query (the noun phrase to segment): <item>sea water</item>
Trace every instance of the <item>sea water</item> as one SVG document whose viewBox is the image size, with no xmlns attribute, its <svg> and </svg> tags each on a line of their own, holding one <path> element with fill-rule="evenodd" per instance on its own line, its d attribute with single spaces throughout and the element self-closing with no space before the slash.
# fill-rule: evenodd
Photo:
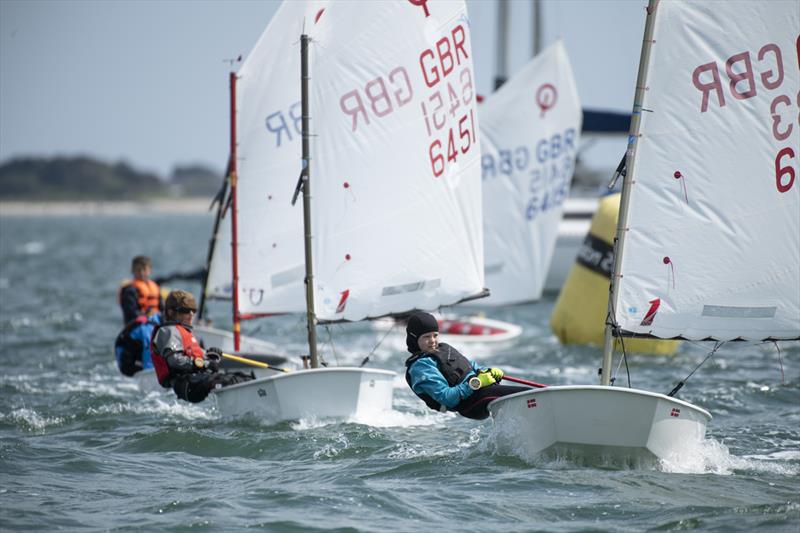
<svg viewBox="0 0 800 533">
<path fill-rule="evenodd" d="M 247 531 L 656 531 L 689 530 L 798 532 L 800 521 L 800 344 L 726 343 L 689 380 L 678 396 L 709 410 L 713 415 L 703 447 L 670 463 L 621 464 L 557 457 L 535 460 L 495 449 L 491 420 L 474 421 L 430 411 L 408 389 L 403 379 L 404 339 L 398 331 L 387 336 L 365 324 L 320 328 L 321 351 L 329 364 L 357 364 L 374 349 L 369 365 L 396 371 L 394 411 L 376 419 L 340 421 L 306 419 L 269 426 L 253 418 L 222 420 L 212 399 L 196 406 L 176 400 L 169 390 L 144 393 L 115 369 L 111 346 L 122 324 L 115 294 L 135 254 L 151 255 L 156 275 L 197 269 L 205 261 L 212 223 L 210 214 L 148 214 L 137 216 L 4 216 L 0 213 L 0 529 L 6 531 Z M 560 345 L 547 326 L 554 295 L 534 304 L 484 310 L 487 316 L 522 325 L 523 336 L 502 346 L 461 347 L 470 357 L 505 370 L 510 375 L 551 384 L 594 384 L 601 354 L 598 348 Z M 714 346 L 706 343 L 685 343 L 674 357 L 630 356 L 627 366 L 633 387 L 666 393 L 698 365 Z M 284 354 L 301 354 L 305 349 L 305 326 L 300 316 L 281 316 L 245 324 L 246 332 L 273 342 Z M 230 308 L 222 302 L 210 306 L 218 327 L 230 327 Z M 617 384 L 628 384 L 625 364 L 617 371 Z M 198 291 L 197 284 L 176 281 L 172 286 Z"/>
</svg>

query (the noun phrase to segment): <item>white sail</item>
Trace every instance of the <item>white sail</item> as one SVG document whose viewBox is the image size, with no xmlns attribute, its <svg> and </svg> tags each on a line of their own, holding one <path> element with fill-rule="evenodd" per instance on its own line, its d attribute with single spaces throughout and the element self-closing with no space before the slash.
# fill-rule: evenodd
<svg viewBox="0 0 800 533">
<path fill-rule="evenodd" d="M 635 143 L 632 185 L 615 316 L 623 330 L 666 338 L 680 336 L 691 339 L 783 339 L 800 337 L 800 176 L 798 170 L 800 127 L 798 120 L 800 10 L 796 1 L 670 2 L 658 2 L 644 99 L 639 136 Z"/>
<path fill-rule="evenodd" d="M 582 121 L 582 110 L 566 49 L 560 39 L 533 59 L 518 73 L 480 105 L 486 282 L 492 294 L 487 299 L 475 301 L 482 305 L 502 305 L 540 299 L 551 260 L 562 214 L 563 203 L 569 191 L 573 174 Z"/>
<path fill-rule="evenodd" d="M 231 210 L 227 208 L 219 222 L 215 236 L 215 244 L 208 268 L 205 289 L 207 298 L 230 299 L 232 295 L 231 239 Z"/>
<path fill-rule="evenodd" d="M 305 29 L 311 37 L 311 121 L 313 137 L 311 158 L 312 229 L 316 316 L 324 320 L 356 320 L 420 308 L 433 309 L 480 293 L 484 287 L 481 206 L 480 151 L 469 23 L 464 2 L 430 1 L 415 4 L 407 1 L 377 2 L 331 2 L 323 14 Z"/>
<path fill-rule="evenodd" d="M 310 25 L 328 1 L 283 2 L 238 72 L 236 105 L 237 111 L 238 170 L 237 183 L 237 252 L 239 283 L 239 311 L 244 314 L 299 312 L 305 310 L 303 241 L 302 234 L 302 208 L 300 204 L 292 206 L 291 201 L 301 168 L 299 52 L 299 37 L 305 25 Z"/>
</svg>

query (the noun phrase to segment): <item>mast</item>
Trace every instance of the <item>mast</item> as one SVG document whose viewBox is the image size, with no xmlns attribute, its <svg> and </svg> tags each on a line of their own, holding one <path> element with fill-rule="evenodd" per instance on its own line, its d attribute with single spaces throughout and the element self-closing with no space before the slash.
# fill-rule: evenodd
<svg viewBox="0 0 800 533">
<path fill-rule="evenodd" d="M 509 7 L 508 0 L 499 0 L 498 5 L 497 49 L 496 64 L 495 90 L 501 87 L 507 79 L 508 73 L 508 63 L 507 44 Z"/>
<path fill-rule="evenodd" d="M 230 162 L 229 160 L 225 172 L 225 176 L 222 187 L 214 201 L 218 201 L 214 223 L 208 249 L 202 281 L 202 289 L 198 311 L 198 319 L 204 318 L 205 304 L 208 295 L 208 287 L 207 287 L 212 260 L 216 249 L 217 234 L 225 207 L 228 188 L 228 182 L 230 174 Z"/>
<path fill-rule="evenodd" d="M 237 237 L 238 233 L 237 220 L 238 216 L 237 203 L 237 152 L 236 129 L 236 72 L 231 72 L 229 77 L 230 83 L 230 177 L 231 196 L 232 198 L 231 229 L 232 289 L 232 311 L 234 346 L 235 352 L 240 350 L 240 332 L 241 328 L 239 308 L 238 269 L 237 251 L 238 247 Z"/>
<path fill-rule="evenodd" d="M 601 385 L 607 386 L 610 384 L 613 349 L 613 335 L 612 324 L 615 320 L 615 302 L 621 270 L 621 265 L 627 228 L 628 208 L 630 197 L 630 191 L 633 180 L 633 167 L 635 159 L 641 119 L 641 112 L 645 94 L 646 80 L 657 6 L 659 0 L 649 0 L 644 34 L 629 133 L 629 145 L 626 155 L 626 165 L 627 171 L 623 181 L 616 233 L 614 243 L 614 260 L 610 286 L 608 305 L 608 316 L 605 327 L 603 356 L 601 374 Z"/>
<path fill-rule="evenodd" d="M 305 258 L 305 274 L 308 340 L 311 368 L 319 368 L 316 337 L 316 321 L 314 305 L 314 293 L 312 257 L 310 167 L 309 95 L 308 90 L 309 77 L 308 72 L 308 43 L 309 39 L 306 34 L 301 34 L 301 103 L 302 125 L 303 197 L 303 215 Z"/>
<path fill-rule="evenodd" d="M 541 0 L 533 0 L 532 5 L 532 25 L 533 29 L 532 42 L 532 57 L 536 57 L 541 51 L 542 34 L 541 13 Z"/>
</svg>

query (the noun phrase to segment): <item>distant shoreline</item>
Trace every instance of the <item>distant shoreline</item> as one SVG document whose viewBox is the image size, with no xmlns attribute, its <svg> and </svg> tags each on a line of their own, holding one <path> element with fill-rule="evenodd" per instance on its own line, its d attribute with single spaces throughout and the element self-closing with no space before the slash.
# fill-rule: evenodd
<svg viewBox="0 0 800 533">
<path fill-rule="evenodd" d="M 210 213 L 209 209 L 211 198 L 193 198 L 191 199 L 174 199 L 143 201 L 54 201 L 50 202 L 42 201 L 0 201 L 0 216 L 126 216 L 146 213 L 163 214 L 199 214 Z"/>
</svg>

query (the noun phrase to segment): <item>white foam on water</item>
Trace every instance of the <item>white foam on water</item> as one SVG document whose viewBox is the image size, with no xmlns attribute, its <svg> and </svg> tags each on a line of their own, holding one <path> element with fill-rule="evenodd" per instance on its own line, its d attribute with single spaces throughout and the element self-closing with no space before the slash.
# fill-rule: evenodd
<svg viewBox="0 0 800 533">
<path fill-rule="evenodd" d="M 731 475 L 738 471 L 745 471 L 786 475 L 797 475 L 800 471 L 800 465 L 788 463 L 800 459 L 800 451 L 784 451 L 766 455 L 752 455 L 740 457 L 731 454 L 728 447 L 713 438 L 709 438 L 699 443 L 696 448 L 684 454 L 679 458 L 671 458 L 661 461 L 661 471 L 672 473 L 711 473 L 721 475 Z"/>
<path fill-rule="evenodd" d="M 44 243 L 40 241 L 30 241 L 19 245 L 16 249 L 18 253 L 25 255 L 40 255 L 47 249 Z"/>
<path fill-rule="evenodd" d="M 344 434 L 340 433 L 336 436 L 334 443 L 325 444 L 321 449 L 314 452 L 313 457 L 314 459 L 327 458 L 332 458 L 338 456 L 344 451 L 350 448 L 350 442 Z"/>
<path fill-rule="evenodd" d="M 120 387 L 120 384 L 114 381 L 109 381 L 104 378 L 99 380 L 97 376 L 90 376 L 90 379 L 73 379 L 61 382 L 55 387 L 55 391 L 68 393 L 75 392 L 89 393 L 97 395 L 105 395 L 117 398 L 126 397 L 130 396 L 130 391 Z"/>
<path fill-rule="evenodd" d="M 60 417 L 46 417 L 41 415 L 32 409 L 26 408 L 13 409 L 10 413 L 0 413 L 0 420 L 12 422 L 18 424 L 23 428 L 31 431 L 42 432 L 48 427 L 63 424 L 64 418 Z"/>
<path fill-rule="evenodd" d="M 438 457 L 442 457 L 448 455 L 447 449 L 437 450 L 427 445 L 420 444 L 398 443 L 387 455 L 387 459 L 399 460 L 420 459 Z"/>
<path fill-rule="evenodd" d="M 434 412 L 423 414 L 392 409 L 393 410 L 369 413 L 360 416 L 352 417 L 347 421 L 381 428 L 405 428 L 438 425 L 442 423 L 441 415 Z"/>
<path fill-rule="evenodd" d="M 204 402 L 197 404 L 190 403 L 180 400 L 172 394 L 168 396 L 157 392 L 147 393 L 146 402 L 140 404 L 136 404 L 136 413 L 141 412 L 142 414 L 153 413 L 162 414 L 172 417 L 190 420 L 214 420 L 217 418 L 215 410 L 210 409 L 210 402 Z"/>
<path fill-rule="evenodd" d="M 338 418 L 318 418 L 314 416 L 305 417 L 289 423 L 293 430 L 304 431 L 343 423 L 354 423 L 379 428 L 405 428 L 438 425 L 442 423 L 441 415 L 433 412 L 424 414 L 393 410 L 369 412 L 347 418 L 343 420 Z"/>
</svg>

